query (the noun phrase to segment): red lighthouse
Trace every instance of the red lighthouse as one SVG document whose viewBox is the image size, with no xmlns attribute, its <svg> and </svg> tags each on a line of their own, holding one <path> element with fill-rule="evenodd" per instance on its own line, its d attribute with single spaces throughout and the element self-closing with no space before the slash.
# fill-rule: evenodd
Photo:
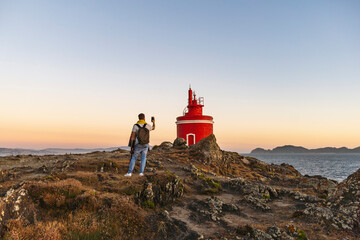
<svg viewBox="0 0 360 240">
<path fill-rule="evenodd" d="M 191 88 L 190 86 L 188 93 L 188 106 L 184 109 L 183 116 L 177 117 L 177 137 L 185 139 L 187 143 L 187 145 L 191 145 L 196 143 L 202 139 L 212 134 L 213 132 L 213 117 L 209 116 L 202 115 L 202 109 L 204 106 L 204 101 L 202 97 L 198 99 L 196 98 L 196 94 L 192 92 Z"/>
</svg>

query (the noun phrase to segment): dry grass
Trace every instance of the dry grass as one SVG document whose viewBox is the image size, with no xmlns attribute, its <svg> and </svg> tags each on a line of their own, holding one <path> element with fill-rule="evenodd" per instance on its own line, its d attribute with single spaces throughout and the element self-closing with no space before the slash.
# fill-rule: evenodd
<svg viewBox="0 0 360 240">
<path fill-rule="evenodd" d="M 154 234 L 145 221 L 147 212 L 135 204 L 132 198 L 117 194 L 99 192 L 83 185 L 79 180 L 71 179 L 48 182 L 33 182 L 27 185 L 26 187 L 32 200 L 38 205 L 40 213 L 38 221 L 34 224 L 30 224 L 24 219 L 9 220 L 7 224 L 4 239 L 92 239 L 146 239 Z"/>
<path fill-rule="evenodd" d="M 29 239 L 30 240 L 34 239 L 43 240 L 58 240 L 63 239 L 63 234 L 66 230 L 64 224 L 57 221 L 44 222 L 40 222 L 34 225 L 27 226 L 20 220 L 11 220 L 7 225 L 8 230 L 5 235 L 3 239 L 6 240 L 25 240 Z"/>
</svg>

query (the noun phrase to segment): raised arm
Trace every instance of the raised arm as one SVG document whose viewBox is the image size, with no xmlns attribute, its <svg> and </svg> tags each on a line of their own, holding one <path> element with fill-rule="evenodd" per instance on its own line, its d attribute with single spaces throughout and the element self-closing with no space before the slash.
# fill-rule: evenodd
<svg viewBox="0 0 360 240">
<path fill-rule="evenodd" d="M 153 119 L 151 120 L 153 124 L 152 129 L 153 130 L 155 130 L 155 119 Z"/>
</svg>

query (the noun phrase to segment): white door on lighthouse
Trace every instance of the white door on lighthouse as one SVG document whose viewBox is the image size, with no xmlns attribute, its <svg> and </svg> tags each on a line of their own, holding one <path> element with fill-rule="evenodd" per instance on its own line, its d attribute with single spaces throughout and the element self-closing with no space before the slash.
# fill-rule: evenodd
<svg viewBox="0 0 360 240">
<path fill-rule="evenodd" d="M 186 135 L 187 139 L 187 145 L 189 146 L 195 144 L 195 134 L 191 133 L 190 133 Z"/>
</svg>

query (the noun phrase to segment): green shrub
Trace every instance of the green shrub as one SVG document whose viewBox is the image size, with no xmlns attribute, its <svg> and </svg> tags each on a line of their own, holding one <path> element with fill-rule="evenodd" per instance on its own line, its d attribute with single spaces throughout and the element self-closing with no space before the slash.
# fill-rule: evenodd
<svg viewBox="0 0 360 240">
<path fill-rule="evenodd" d="M 270 196 L 265 194 L 263 194 L 262 197 L 263 198 L 261 199 L 270 200 Z"/>
<path fill-rule="evenodd" d="M 216 194 L 220 192 L 220 190 L 216 188 L 205 188 L 207 189 L 203 190 L 203 194 L 208 194 L 209 195 Z"/>
<path fill-rule="evenodd" d="M 143 202 L 143 207 L 153 209 L 155 208 L 155 205 L 153 201 L 148 200 Z"/>
<path fill-rule="evenodd" d="M 221 190 L 221 186 L 220 182 L 216 181 L 212 181 L 208 182 L 208 183 L 210 187 L 215 188 Z"/>
<path fill-rule="evenodd" d="M 307 239 L 305 232 L 303 230 L 299 230 L 297 231 L 299 235 L 298 238 L 298 240 L 308 240 L 308 237 Z"/>
</svg>

